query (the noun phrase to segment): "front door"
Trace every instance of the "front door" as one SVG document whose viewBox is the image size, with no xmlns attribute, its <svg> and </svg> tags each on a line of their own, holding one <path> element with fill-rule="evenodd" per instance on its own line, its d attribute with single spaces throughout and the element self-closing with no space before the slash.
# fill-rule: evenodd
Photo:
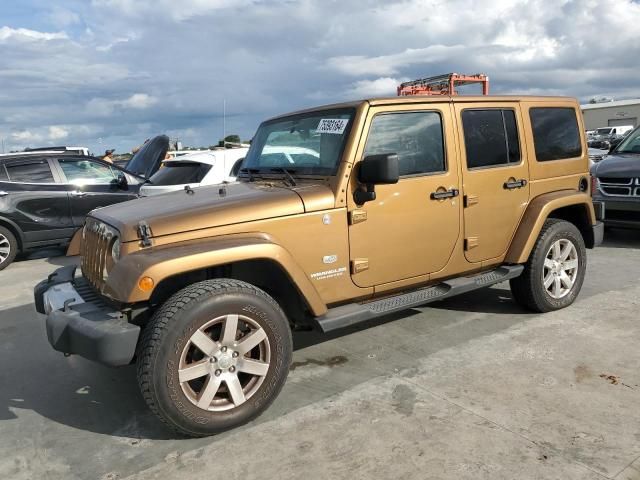
<svg viewBox="0 0 640 480">
<path fill-rule="evenodd" d="M 453 119 L 450 104 L 439 105 L 403 106 L 373 107 L 365 125 L 366 143 L 358 149 L 359 159 L 374 154 L 398 154 L 401 180 L 395 185 L 376 185 L 376 199 L 357 206 L 352 198 L 349 199 L 350 226 L 349 233 L 352 279 L 359 287 L 368 287 L 424 275 L 438 271 L 445 267 L 452 253 L 459 234 L 461 201 L 458 194 L 460 186 L 453 138 L 450 133 Z"/>
<path fill-rule="evenodd" d="M 69 189 L 71 212 L 74 224 L 79 227 L 83 225 L 86 215 L 93 209 L 136 198 L 136 191 L 124 189 L 117 185 L 117 178 L 120 171 L 106 164 L 84 157 L 69 158 L 59 158 L 58 163 L 65 182 L 69 185 Z"/>
<path fill-rule="evenodd" d="M 527 162 L 520 117 L 520 111 L 517 103 L 493 104 L 488 108 L 486 103 L 475 104 L 455 103 L 456 114 L 460 127 L 459 131 L 463 162 L 463 181 L 465 256 L 469 262 L 489 261 L 505 255 L 517 227 L 529 200 L 529 175 Z"/>
</svg>

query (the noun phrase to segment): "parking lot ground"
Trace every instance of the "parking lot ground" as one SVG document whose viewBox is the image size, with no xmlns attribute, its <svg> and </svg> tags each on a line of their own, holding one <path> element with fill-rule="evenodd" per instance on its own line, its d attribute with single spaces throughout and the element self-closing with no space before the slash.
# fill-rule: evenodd
<svg viewBox="0 0 640 480">
<path fill-rule="evenodd" d="M 134 368 L 108 369 L 76 357 L 67 358 L 48 347 L 42 318 L 32 308 L 31 288 L 57 266 L 77 260 L 63 257 L 24 259 L 0 273 L 0 479 L 81 479 L 304 478 L 573 479 L 640 479 L 640 232 L 610 231 L 604 247 L 589 252 L 589 269 L 581 295 L 571 308 L 543 315 L 527 313 L 512 302 L 508 286 L 504 284 L 390 317 L 358 329 L 329 336 L 309 332 L 295 335 L 296 351 L 288 382 L 273 406 L 255 422 L 219 436 L 203 439 L 181 439 L 164 429 L 146 407 L 137 390 Z"/>
</svg>

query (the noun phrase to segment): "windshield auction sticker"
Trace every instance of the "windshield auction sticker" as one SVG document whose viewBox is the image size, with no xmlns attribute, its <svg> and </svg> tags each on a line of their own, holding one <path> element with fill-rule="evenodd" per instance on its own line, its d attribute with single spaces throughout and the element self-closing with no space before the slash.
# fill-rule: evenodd
<svg viewBox="0 0 640 480">
<path fill-rule="evenodd" d="M 346 127 L 349 121 L 348 119 L 321 119 L 315 133 L 343 134 Z"/>
</svg>

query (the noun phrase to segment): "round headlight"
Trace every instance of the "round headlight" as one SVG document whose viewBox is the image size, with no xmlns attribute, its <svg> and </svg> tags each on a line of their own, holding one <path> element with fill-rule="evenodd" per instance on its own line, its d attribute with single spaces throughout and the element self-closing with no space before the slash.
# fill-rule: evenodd
<svg viewBox="0 0 640 480">
<path fill-rule="evenodd" d="M 118 262 L 120 255 L 120 241 L 118 237 L 116 237 L 112 245 L 111 254 L 114 262 Z"/>
</svg>

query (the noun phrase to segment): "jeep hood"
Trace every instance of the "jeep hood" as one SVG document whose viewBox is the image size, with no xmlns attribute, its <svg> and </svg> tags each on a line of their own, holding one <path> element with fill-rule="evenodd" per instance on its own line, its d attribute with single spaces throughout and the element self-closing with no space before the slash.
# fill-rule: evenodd
<svg viewBox="0 0 640 480">
<path fill-rule="evenodd" d="M 597 177 L 640 177 L 640 154 L 630 153 L 614 153 L 609 155 L 604 159 L 593 166 L 591 170 L 591 174 Z"/>
<path fill-rule="evenodd" d="M 117 228 L 124 242 L 138 240 L 138 226 L 142 221 L 150 227 L 152 238 L 166 235 L 265 219 L 298 214 L 321 209 L 332 208 L 334 204 L 334 196 L 328 187 L 321 185 L 312 185 L 292 188 L 266 183 L 238 182 L 193 188 L 190 194 L 183 190 L 156 196 L 144 197 L 94 210 L 90 215 Z"/>
</svg>

